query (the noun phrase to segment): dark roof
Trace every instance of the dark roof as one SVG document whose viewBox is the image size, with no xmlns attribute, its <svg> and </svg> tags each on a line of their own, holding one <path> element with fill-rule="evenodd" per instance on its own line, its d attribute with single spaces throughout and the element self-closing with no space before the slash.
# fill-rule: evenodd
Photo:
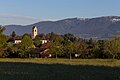
<svg viewBox="0 0 120 80">
<path fill-rule="evenodd" d="M 14 43 L 15 42 L 15 38 L 9 38 L 7 41 L 7 43 L 10 42 Z"/>
<path fill-rule="evenodd" d="M 39 35 L 39 36 L 42 40 L 46 40 L 45 36 L 43 35 Z"/>
<path fill-rule="evenodd" d="M 53 43 L 49 42 L 44 44 L 39 48 L 34 49 L 38 52 L 41 52 L 47 49 L 51 46 L 51 44 Z"/>
<path fill-rule="evenodd" d="M 50 47 L 52 43 L 50 42 L 44 44 L 39 48 L 46 49 Z"/>
<path fill-rule="evenodd" d="M 13 37 L 9 37 L 8 35 L 9 40 L 8 38 L 7 43 L 9 42 L 13 42 L 14 44 L 15 40 L 22 40 L 22 37 L 16 36 L 15 38 Z"/>
<path fill-rule="evenodd" d="M 32 29 L 33 29 L 38 26 L 33 26 Z"/>
<path fill-rule="evenodd" d="M 16 35 L 15 40 L 22 40 L 22 37 L 18 36 L 17 37 Z"/>
</svg>

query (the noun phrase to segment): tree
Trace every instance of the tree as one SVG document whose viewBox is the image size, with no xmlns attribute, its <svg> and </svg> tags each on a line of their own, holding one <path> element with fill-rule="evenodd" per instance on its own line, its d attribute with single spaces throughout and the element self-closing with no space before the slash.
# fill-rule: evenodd
<svg viewBox="0 0 120 80">
<path fill-rule="evenodd" d="M 57 59 L 58 55 L 61 56 L 63 53 L 63 48 L 62 44 L 61 44 L 58 42 L 53 42 L 49 49 L 50 49 L 50 52 L 53 56 L 54 54 Z"/>
<path fill-rule="evenodd" d="M 73 42 L 74 42 L 75 38 L 73 34 L 67 33 L 68 34 L 64 34 L 64 38 L 65 40 L 69 40 Z"/>
<path fill-rule="evenodd" d="M 52 32 L 50 34 L 49 32 L 46 36 L 46 38 L 52 42 L 62 42 L 63 39 L 64 41 L 64 38 L 60 35 L 56 34 Z"/>
<path fill-rule="evenodd" d="M 40 42 L 41 38 L 38 36 L 40 35 L 37 35 L 34 40 L 34 43 L 35 47 L 40 47 L 42 44 L 41 40 Z"/>
<path fill-rule="evenodd" d="M 69 59 L 72 59 L 73 54 L 75 57 L 75 54 L 80 54 L 82 51 L 82 45 L 80 45 L 80 44 L 75 42 L 75 43 L 69 40 L 69 39 L 65 39 L 62 41 L 63 47 L 63 53 L 67 56 L 69 56 Z"/>
<path fill-rule="evenodd" d="M 29 36 L 31 39 L 31 35 L 27 33 L 25 33 L 22 37 L 23 40 L 24 36 Z"/>
<path fill-rule="evenodd" d="M 0 45 L 2 45 L 6 44 L 7 39 L 5 35 L 4 34 L 0 34 Z"/>
<path fill-rule="evenodd" d="M 6 48 L 8 49 L 5 51 L 5 53 L 4 57 L 13 58 L 18 58 L 19 56 L 18 50 L 20 50 L 16 47 L 14 46 L 10 46 Z"/>
<path fill-rule="evenodd" d="M 13 38 L 16 37 L 16 34 L 14 30 L 11 35 Z"/>
<path fill-rule="evenodd" d="M 53 41 L 55 35 L 56 34 L 52 32 L 47 34 L 46 33 L 46 38 L 51 41 Z"/>
<path fill-rule="evenodd" d="M 7 39 L 5 35 L 3 34 L 2 34 L 5 29 L 4 27 L 0 26 L 0 58 L 1 56 L 2 58 L 5 53 L 7 42 L 6 44 Z"/>
<path fill-rule="evenodd" d="M 3 33 L 3 32 L 5 29 L 6 28 L 0 25 L 0 34 Z"/>
<path fill-rule="evenodd" d="M 0 45 L 4 44 L 5 42 L 6 44 L 7 39 L 5 35 L 1 33 L 6 29 L 4 27 L 0 26 Z"/>
<path fill-rule="evenodd" d="M 69 45 L 64 45 L 64 53 L 67 55 L 69 55 L 69 59 L 72 59 L 72 55 L 75 55 L 76 51 L 76 49 L 77 49 L 75 44 L 71 42 L 72 43 L 67 44 Z"/>
<path fill-rule="evenodd" d="M 30 36 L 26 35 L 23 37 L 21 44 L 20 42 L 20 49 L 24 50 L 22 51 L 25 51 L 20 54 L 24 57 L 28 57 L 26 56 L 29 55 L 29 49 L 34 48 L 34 45 L 32 39 L 31 40 Z"/>
<path fill-rule="evenodd" d="M 6 36 L 4 34 L 0 34 L 0 57 L 3 57 L 5 54 L 5 52 L 7 44 L 6 42 L 7 40 Z"/>
<path fill-rule="evenodd" d="M 86 50 L 88 46 L 86 43 L 81 43 L 77 44 L 74 44 L 77 46 L 75 48 L 77 52 L 75 53 L 79 55 L 79 58 L 85 58 L 86 55 L 88 55 L 90 54 L 86 52 Z"/>
<path fill-rule="evenodd" d="M 91 47 L 92 51 L 91 51 L 91 58 L 111 58 L 111 56 L 108 50 L 108 47 L 107 47 L 109 45 L 109 41 L 108 40 L 97 40 L 97 41 L 93 41 L 93 40 L 91 40 L 89 41 L 90 43 L 88 45 L 89 45 L 89 47 Z M 91 45 L 91 46 L 90 46 Z"/>
<path fill-rule="evenodd" d="M 21 47 L 24 51 L 25 50 L 33 47 L 33 42 L 31 38 L 29 37 L 31 36 L 25 35 L 22 40 L 21 43 Z"/>
<path fill-rule="evenodd" d="M 113 58 L 113 59 L 118 58 L 119 58 L 120 52 L 120 38 L 115 38 L 111 40 L 108 46 L 108 49 L 111 54 L 112 54 Z"/>
</svg>

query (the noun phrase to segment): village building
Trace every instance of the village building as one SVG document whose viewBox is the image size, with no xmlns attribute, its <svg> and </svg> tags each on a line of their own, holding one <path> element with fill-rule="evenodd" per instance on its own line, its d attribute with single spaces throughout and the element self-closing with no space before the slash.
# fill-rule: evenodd
<svg viewBox="0 0 120 80">
<path fill-rule="evenodd" d="M 36 57 L 39 58 L 45 58 L 52 57 L 51 53 L 50 55 L 49 52 L 49 48 L 51 44 L 51 42 L 47 40 L 46 40 L 45 36 L 41 34 L 42 35 L 38 35 L 38 30 L 36 26 L 33 26 L 32 31 L 32 35 L 31 35 L 33 42 L 35 38 L 37 35 L 39 36 L 41 40 L 40 39 L 42 46 L 40 47 L 34 47 L 36 53 Z M 8 36 L 8 41 L 6 42 L 12 44 L 10 45 L 18 44 L 22 42 L 22 35 L 21 37 L 17 36 L 16 37 Z"/>
<path fill-rule="evenodd" d="M 50 52 L 49 47 L 50 47 L 52 43 L 50 42 L 43 44 L 40 48 L 36 48 L 37 57 L 42 58 L 51 58 L 52 56 L 52 55 L 48 53 Z"/>
<path fill-rule="evenodd" d="M 14 43 L 17 44 L 21 43 L 21 39 L 15 39 Z"/>
<path fill-rule="evenodd" d="M 32 39 L 36 39 L 35 38 L 38 34 L 38 30 L 36 26 L 33 26 L 32 31 Z"/>
<path fill-rule="evenodd" d="M 21 39 L 23 38 L 19 37 L 15 37 L 17 38 L 11 37 L 7 40 L 7 43 L 16 44 L 17 44 L 21 43 Z"/>
<path fill-rule="evenodd" d="M 32 39 L 36 39 L 35 38 L 38 34 L 38 28 L 35 26 L 33 26 L 32 31 Z M 41 39 L 42 40 L 40 40 L 42 44 L 44 44 L 48 42 L 48 39 L 47 41 L 43 35 Z"/>
<path fill-rule="evenodd" d="M 40 40 L 42 44 L 44 44 L 48 42 L 48 40 Z"/>
<path fill-rule="evenodd" d="M 16 38 L 10 37 L 7 42 L 17 44 L 21 43 L 22 38 L 19 38 L 17 37 L 18 38 L 14 37 Z M 32 33 L 31 37 L 32 35 L 32 40 L 36 39 L 35 38 L 38 34 L 38 28 L 35 26 L 34 25 L 32 29 Z M 41 41 L 42 44 L 44 44 L 48 42 L 50 42 L 44 38 L 46 37 L 42 37 L 40 41 Z"/>
</svg>

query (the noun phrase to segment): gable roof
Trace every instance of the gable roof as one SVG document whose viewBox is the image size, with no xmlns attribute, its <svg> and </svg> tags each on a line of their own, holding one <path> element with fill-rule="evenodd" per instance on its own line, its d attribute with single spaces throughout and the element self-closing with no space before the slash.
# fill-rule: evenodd
<svg viewBox="0 0 120 80">
<path fill-rule="evenodd" d="M 46 49 L 50 47 L 52 43 L 50 42 L 44 44 L 39 48 L 43 49 Z"/>
<path fill-rule="evenodd" d="M 37 28 L 37 26 L 33 26 L 32 29 Z"/>
</svg>

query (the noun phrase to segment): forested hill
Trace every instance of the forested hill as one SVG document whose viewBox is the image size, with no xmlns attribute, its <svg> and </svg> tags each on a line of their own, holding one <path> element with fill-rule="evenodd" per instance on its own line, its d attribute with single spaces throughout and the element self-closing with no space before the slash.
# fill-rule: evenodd
<svg viewBox="0 0 120 80">
<path fill-rule="evenodd" d="M 5 26 L 6 28 L 5 34 L 9 35 L 10 33 L 11 35 L 12 31 L 14 31 L 19 35 L 21 35 L 25 33 L 31 33 L 31 30 L 34 25 L 36 25 L 38 27 L 39 31 L 39 33 L 46 33 L 53 32 L 61 34 L 70 33 L 75 34 L 73 35 L 79 36 L 83 38 L 91 38 L 89 37 L 96 38 L 107 38 L 115 36 L 119 36 L 120 34 L 120 17 L 118 16 L 105 16 L 105 17 L 89 18 L 71 18 L 55 21 L 44 21 L 40 22 L 30 25 L 23 26 L 19 25 L 7 25 Z"/>
</svg>

